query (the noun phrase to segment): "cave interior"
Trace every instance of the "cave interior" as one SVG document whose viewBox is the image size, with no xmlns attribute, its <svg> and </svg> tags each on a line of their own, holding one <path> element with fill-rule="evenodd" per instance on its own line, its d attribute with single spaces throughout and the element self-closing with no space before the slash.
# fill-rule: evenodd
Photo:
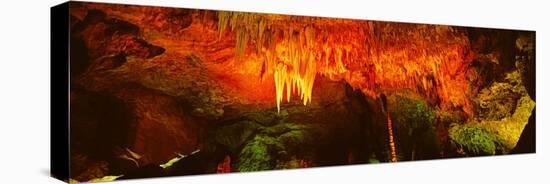
<svg viewBox="0 0 550 184">
<path fill-rule="evenodd" d="M 302 168 L 353 164 L 368 164 L 465 157 L 534 153 L 535 105 L 535 32 L 527 31 L 316 17 L 143 6 L 76 2 L 70 2 L 70 155 L 71 181 L 102 181 L 118 179 Z"/>
</svg>

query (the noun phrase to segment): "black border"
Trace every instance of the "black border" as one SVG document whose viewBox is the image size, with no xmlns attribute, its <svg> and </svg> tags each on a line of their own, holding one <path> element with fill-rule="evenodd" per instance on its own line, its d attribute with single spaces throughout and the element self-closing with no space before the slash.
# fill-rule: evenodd
<svg viewBox="0 0 550 184">
<path fill-rule="evenodd" d="M 50 158 L 51 175 L 56 178 L 64 181 L 68 181 L 70 171 L 69 160 L 69 40 L 70 34 L 69 21 L 69 2 L 51 7 L 50 14 L 50 32 L 50 45 L 51 49 L 50 64 L 50 94 L 50 105 L 51 111 L 50 124 L 51 128 L 50 133 L 51 142 Z"/>
</svg>

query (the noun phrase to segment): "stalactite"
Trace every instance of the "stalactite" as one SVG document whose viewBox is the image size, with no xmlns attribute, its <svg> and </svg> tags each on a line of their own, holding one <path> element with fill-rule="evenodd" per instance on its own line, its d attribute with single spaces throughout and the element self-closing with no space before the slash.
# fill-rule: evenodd
<svg viewBox="0 0 550 184">
<path fill-rule="evenodd" d="M 239 59 L 244 55 L 248 41 L 248 33 L 244 30 L 241 29 L 237 31 L 236 44 L 236 54 Z"/>
<path fill-rule="evenodd" d="M 266 76 L 272 76 L 275 80 L 277 110 L 284 99 L 289 102 L 293 94 L 299 97 L 305 105 L 311 101 L 311 86 L 317 73 L 326 77 L 337 80 L 343 79 L 356 88 L 360 88 L 364 93 L 373 97 L 384 90 L 401 89 L 406 88 L 418 93 L 426 94 L 426 98 L 432 99 L 442 104 L 442 108 L 462 107 L 466 113 L 472 112 L 472 106 L 464 93 L 456 92 L 468 90 L 466 72 L 460 70 L 471 62 L 473 57 L 469 53 L 468 39 L 463 33 L 450 27 L 402 24 L 396 25 L 383 22 L 361 21 L 342 19 L 323 19 L 308 17 L 297 19 L 283 15 L 230 12 L 218 12 L 218 30 L 221 38 L 228 31 L 235 35 L 236 43 L 235 52 L 238 60 L 245 56 L 253 56 L 263 62 L 260 72 L 260 80 L 264 80 Z M 247 46 L 254 46 L 254 49 L 247 49 Z M 353 76 L 352 71 L 357 72 Z"/>
<path fill-rule="evenodd" d="M 350 49 L 336 49 L 334 44 L 345 44 L 345 35 L 333 35 L 328 32 L 324 32 L 320 35 L 316 33 L 316 28 L 312 25 L 319 22 L 321 19 L 307 18 L 312 24 L 295 24 L 291 21 L 288 26 L 274 29 L 269 17 L 281 18 L 275 15 L 268 15 L 250 14 L 235 12 L 220 12 L 218 15 L 218 29 L 220 37 L 227 28 L 236 33 L 236 55 L 238 60 L 245 54 L 248 43 L 255 43 L 257 53 L 264 55 L 263 59 L 264 63 L 260 72 L 260 79 L 262 80 L 266 74 L 272 74 L 274 78 L 276 90 L 276 100 L 278 112 L 285 94 L 287 103 L 293 94 L 299 96 L 305 106 L 311 102 L 312 91 L 315 78 L 320 68 L 325 68 L 323 75 L 331 76 L 340 74 L 347 71 L 344 60 L 350 57 Z M 315 52 L 320 46 L 322 42 L 325 50 L 324 55 Z M 326 62 L 324 66 L 316 64 L 323 59 Z"/>
<path fill-rule="evenodd" d="M 247 44 L 251 41 L 255 41 L 257 51 L 260 51 L 263 46 L 264 33 L 267 27 L 267 20 L 263 16 L 256 14 L 237 12 L 231 12 L 219 11 L 218 14 L 218 29 L 219 37 L 221 38 L 225 30 L 229 28 L 236 33 L 236 54 L 237 58 L 241 58 L 244 54 L 246 50 Z"/>
<path fill-rule="evenodd" d="M 300 97 L 304 105 L 311 102 L 311 96 L 314 82 L 316 74 L 317 73 L 315 69 L 316 68 L 315 63 L 313 59 L 309 59 L 307 60 L 300 60 L 293 62 L 293 64 L 289 66 L 283 63 L 279 63 L 276 67 L 274 73 L 274 78 L 276 90 L 276 98 L 278 113 L 280 110 L 280 104 L 283 100 L 283 95 L 286 95 L 288 103 L 292 94 L 299 94 Z M 301 64 L 305 67 L 303 75 L 299 72 Z"/>
<path fill-rule="evenodd" d="M 230 17 L 231 12 L 219 11 L 218 14 L 218 30 L 219 38 L 221 38 L 224 32 L 228 25 L 227 25 L 229 20 L 231 16 Z"/>
</svg>

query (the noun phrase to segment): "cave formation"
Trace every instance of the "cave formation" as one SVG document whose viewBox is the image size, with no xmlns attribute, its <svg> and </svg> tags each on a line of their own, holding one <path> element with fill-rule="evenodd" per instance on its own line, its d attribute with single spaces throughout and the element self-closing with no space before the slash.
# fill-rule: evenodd
<svg viewBox="0 0 550 184">
<path fill-rule="evenodd" d="M 71 3 L 71 113 L 71 178 L 81 182 L 108 176 L 121 176 L 125 178 L 235 172 L 418 160 L 534 152 L 534 117 L 535 95 L 534 91 L 535 43 L 534 32 L 436 25 L 282 15 L 88 3 Z M 158 167 L 172 160 L 169 167 Z"/>
</svg>

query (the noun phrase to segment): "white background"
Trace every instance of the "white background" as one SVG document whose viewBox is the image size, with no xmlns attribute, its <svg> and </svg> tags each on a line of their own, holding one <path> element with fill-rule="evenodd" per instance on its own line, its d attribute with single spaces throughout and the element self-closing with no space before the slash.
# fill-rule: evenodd
<svg viewBox="0 0 550 184">
<path fill-rule="evenodd" d="M 295 170 L 291 171 L 277 171 L 236 174 L 177 177 L 158 179 L 127 180 L 116 183 L 293 183 L 463 183 L 549 183 L 548 178 L 550 171 L 549 137 L 550 133 L 547 123 L 549 119 L 548 95 L 549 65 L 549 17 L 550 6 L 543 0 L 490 1 L 474 0 L 464 0 L 449 2 L 440 0 L 420 1 L 396 1 L 380 0 L 373 2 L 357 0 L 173 0 L 163 0 L 149 1 L 143 0 L 105 1 L 100 2 L 118 2 L 130 4 L 158 5 L 167 6 L 264 12 L 322 16 L 413 22 L 536 30 L 537 44 L 537 150 L 537 154 L 461 159 L 410 162 L 406 163 L 350 166 Z M 62 183 L 49 177 L 50 83 L 49 77 L 50 57 L 49 7 L 62 3 L 62 0 L 38 0 L 34 1 L 22 0 L 2 0 L 0 7 L 0 174 L 0 183 Z"/>
</svg>

